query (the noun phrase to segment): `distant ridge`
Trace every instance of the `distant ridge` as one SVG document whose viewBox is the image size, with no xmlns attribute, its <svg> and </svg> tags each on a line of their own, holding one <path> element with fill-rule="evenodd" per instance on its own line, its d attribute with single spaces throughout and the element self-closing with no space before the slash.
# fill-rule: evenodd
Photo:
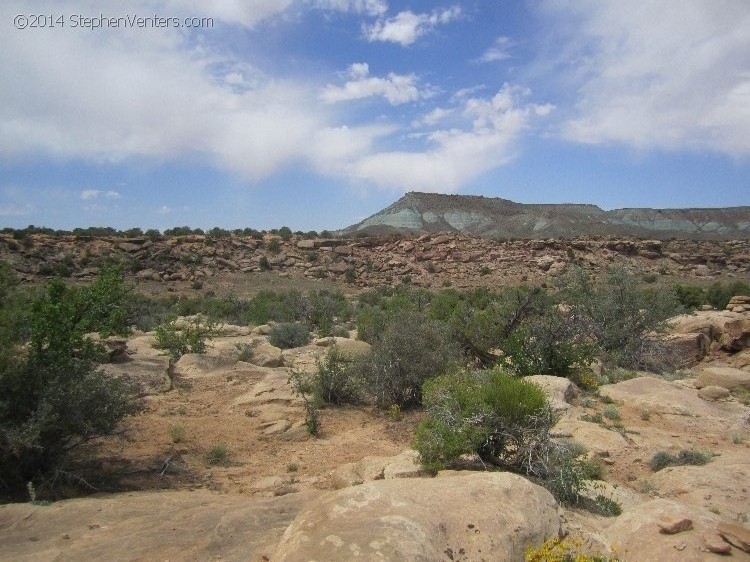
<svg viewBox="0 0 750 562">
<path fill-rule="evenodd" d="M 343 229 L 341 234 L 357 234 L 381 235 L 395 233 L 456 232 L 489 238 L 569 238 L 579 236 L 627 236 L 647 238 L 724 239 L 750 239 L 750 206 L 719 208 L 668 209 L 630 208 L 605 211 L 593 204 L 523 204 L 500 198 L 468 195 L 451 195 L 416 192 L 409 192 L 393 204 L 359 223 Z"/>
</svg>

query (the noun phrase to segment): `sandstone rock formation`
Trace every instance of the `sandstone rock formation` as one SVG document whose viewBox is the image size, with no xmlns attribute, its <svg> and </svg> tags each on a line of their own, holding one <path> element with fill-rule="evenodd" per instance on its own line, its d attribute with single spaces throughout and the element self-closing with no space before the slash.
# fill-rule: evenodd
<svg viewBox="0 0 750 562">
<path fill-rule="evenodd" d="M 522 561 L 527 545 L 537 545 L 560 532 L 560 521 L 557 504 L 549 492 L 519 476 L 507 473 L 457 473 L 445 472 L 435 479 L 404 480 L 400 479 L 375 481 L 332 493 L 301 512 L 286 531 L 275 554 L 275 559 L 290 561 L 363 559 L 370 560 L 414 561 L 455 560 L 491 560 Z"/>
</svg>

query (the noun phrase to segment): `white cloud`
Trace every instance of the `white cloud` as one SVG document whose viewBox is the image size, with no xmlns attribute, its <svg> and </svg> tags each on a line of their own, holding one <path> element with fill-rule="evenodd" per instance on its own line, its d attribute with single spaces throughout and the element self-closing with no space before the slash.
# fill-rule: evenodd
<svg viewBox="0 0 750 562">
<path fill-rule="evenodd" d="M 442 121 L 451 115 L 454 111 L 452 108 L 446 109 L 438 107 L 432 110 L 418 119 L 412 121 L 411 126 L 415 128 L 426 126 L 431 127 Z"/>
<path fill-rule="evenodd" d="M 412 74 L 371 76 L 367 63 L 351 64 L 342 85 L 329 85 L 322 89 L 307 82 L 265 76 L 245 62 L 221 53 L 218 44 L 210 48 L 179 30 L 163 29 L 156 33 L 133 32 L 47 33 L 9 33 L 0 35 L 0 64 L 9 80 L 0 80 L 0 154 L 9 161 L 30 156 L 107 164 L 132 160 L 153 163 L 186 160 L 236 174 L 247 183 L 259 181 L 290 164 L 303 164 L 320 173 L 389 188 L 455 189 L 485 171 L 501 165 L 513 156 L 516 141 L 534 118 L 550 111 L 551 107 L 527 102 L 528 92 L 506 85 L 493 99 L 483 99 L 474 88 L 465 90 L 444 107 L 433 108 L 420 119 L 420 137 L 409 138 L 408 126 L 400 127 L 384 116 L 356 125 L 336 113 L 335 102 L 381 96 L 394 106 L 430 98 L 435 91 Z M 87 188 L 76 195 L 92 210 L 121 197 L 117 190 Z M 414 28 L 417 35 L 459 16 L 458 8 L 430 14 L 426 24 Z M 95 6 L 94 2 L 46 2 L 34 7 L 41 13 Z M 240 3 L 222 2 L 223 16 L 241 25 L 252 25 L 261 20 L 243 19 Z M 0 5 L 0 21 L 12 21 L 13 13 L 23 13 L 23 3 L 6 2 Z M 140 0 L 142 9 L 160 10 L 156 0 Z M 155 214 L 170 214 L 171 207 L 152 208 Z M 18 205 L 1 208 L 6 214 L 24 209 Z"/>
<path fill-rule="evenodd" d="M 314 94 L 306 85 L 264 77 L 240 90 L 226 85 L 225 74 L 214 76 L 211 65 L 226 62 L 231 67 L 235 60 L 224 61 L 218 55 L 192 43 L 178 30 L 162 29 L 158 33 L 124 32 L 5 33 L 0 40 L 0 65 L 12 80 L 0 80 L 0 152 L 10 159 L 31 154 L 97 162 L 117 162 L 136 156 L 160 161 L 189 154 L 194 158 L 235 172 L 252 181 L 264 178 L 286 163 L 300 158 L 314 132 L 328 125 Z M 23 4 L 7 3 L 0 5 L 0 19 L 11 22 L 14 12 L 23 13 Z M 61 2 L 35 6 L 40 12 L 65 10 Z M 80 5 L 67 3 L 67 10 L 82 10 Z"/>
<path fill-rule="evenodd" d="M 718 3 L 711 0 L 662 0 L 658 2 L 616 2 L 549 0 L 542 11 L 560 32 L 553 39 L 562 54 L 562 63 L 570 66 L 567 74 L 580 73 L 578 102 L 573 115 L 564 123 L 561 134 L 568 139 L 589 144 L 620 143 L 642 149 L 655 148 L 671 150 L 706 149 L 733 155 L 750 155 L 750 12 L 745 0 L 732 0 Z"/>
<path fill-rule="evenodd" d="M 320 96 L 322 100 L 328 103 L 356 100 L 376 96 L 382 96 L 392 105 L 398 105 L 431 96 L 431 89 L 419 90 L 417 77 L 413 74 L 405 75 L 398 75 L 390 72 L 385 78 L 369 76 L 369 66 L 365 63 L 350 64 L 348 75 L 352 79 L 340 87 L 329 84 L 325 87 Z"/>
<path fill-rule="evenodd" d="M 410 11 L 404 11 L 389 19 L 379 20 L 373 24 L 362 26 L 365 37 L 370 41 L 392 42 L 407 46 L 412 44 L 420 37 L 435 29 L 439 25 L 448 23 L 458 18 L 462 12 L 458 5 L 444 10 L 429 13 L 416 14 Z"/>
<path fill-rule="evenodd" d="M 532 119 L 538 115 L 540 106 L 522 101 L 531 94 L 528 89 L 506 84 L 491 98 L 469 98 L 461 109 L 461 116 L 466 124 L 462 129 L 458 128 L 435 130 L 428 135 L 429 146 L 423 151 L 386 151 L 365 154 L 338 168 L 347 176 L 373 183 L 381 187 L 400 190 L 413 189 L 442 192 L 455 190 L 485 172 L 503 165 L 513 158 L 515 145 L 519 137 L 530 125 Z"/>
<path fill-rule="evenodd" d="M 498 37 L 493 45 L 482 54 L 480 58 L 480 62 L 495 62 L 509 59 L 511 57 L 510 50 L 513 44 L 511 40 L 507 37 Z"/>
<path fill-rule="evenodd" d="M 312 0 L 311 4 L 318 9 L 345 12 L 350 12 L 372 16 L 382 16 L 388 9 L 388 5 L 386 1 L 382 0 Z"/>
<path fill-rule="evenodd" d="M 99 198 L 100 196 L 109 199 L 120 199 L 121 197 L 120 193 L 116 191 L 112 190 L 107 190 L 107 191 L 95 189 L 86 189 L 81 192 L 81 199 L 86 200 L 91 200 Z"/>
<path fill-rule="evenodd" d="M 165 215 L 170 214 L 172 209 L 168 206 L 164 205 L 155 210 L 155 213 L 161 215 Z"/>
</svg>

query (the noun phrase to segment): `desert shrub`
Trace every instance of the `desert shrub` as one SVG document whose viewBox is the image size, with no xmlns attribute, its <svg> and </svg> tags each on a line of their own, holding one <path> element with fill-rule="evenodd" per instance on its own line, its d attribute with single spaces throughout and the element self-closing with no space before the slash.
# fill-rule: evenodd
<svg viewBox="0 0 750 562">
<path fill-rule="evenodd" d="M 681 450 L 676 456 L 666 451 L 660 451 L 654 454 L 650 462 L 650 466 L 654 472 L 661 470 L 669 466 L 690 465 L 704 465 L 711 461 L 712 454 L 693 450 Z"/>
<path fill-rule="evenodd" d="M 600 284 L 594 285 L 582 269 L 573 269 L 562 281 L 564 296 L 571 309 L 571 321 L 578 323 L 578 331 L 592 340 L 607 363 L 619 366 L 637 368 L 647 366 L 652 348 L 649 334 L 663 332 L 666 328 L 666 320 L 682 310 L 671 292 L 661 287 L 646 291 L 641 288 L 636 276 L 629 273 L 622 267 L 614 267 L 609 270 Z"/>
<path fill-rule="evenodd" d="M 604 409 L 603 412 L 604 417 L 614 421 L 620 420 L 621 418 L 619 411 L 614 404 L 607 404 Z"/>
<path fill-rule="evenodd" d="M 185 426 L 181 424 L 176 424 L 171 426 L 169 431 L 170 437 L 173 443 L 180 443 L 184 441 L 186 430 Z"/>
<path fill-rule="evenodd" d="M 371 307 L 366 307 L 356 316 L 357 335 L 358 339 L 372 344 L 377 339 L 378 339 L 385 329 L 387 324 L 387 314 L 383 311 L 377 308 Z"/>
<path fill-rule="evenodd" d="M 689 310 L 693 310 L 698 308 L 707 302 L 707 295 L 703 288 L 694 285 L 674 284 L 671 289 L 677 301 L 685 308 Z"/>
<path fill-rule="evenodd" d="M 272 328 L 268 336 L 269 342 L 273 345 L 282 349 L 287 349 L 304 346 L 310 341 L 311 337 L 307 328 L 301 324 L 295 323 L 283 323 L 277 325 Z"/>
<path fill-rule="evenodd" d="M 523 430 L 529 428 L 529 438 L 546 438 L 553 420 L 545 395 L 539 387 L 496 368 L 491 370 L 475 372 L 462 370 L 427 381 L 424 386 L 424 404 L 427 415 L 417 430 L 415 445 L 423 464 L 432 470 L 444 468 L 463 454 L 476 453 L 486 462 L 512 468 L 522 469 L 527 461 L 525 444 L 528 440 Z"/>
<path fill-rule="evenodd" d="M 269 261 L 267 257 L 265 256 L 261 256 L 259 260 L 259 266 L 262 271 L 267 271 L 271 270 L 271 266 Z"/>
<path fill-rule="evenodd" d="M 112 433 L 123 418 L 137 412 L 141 406 L 135 399 L 137 391 L 133 384 L 121 378 L 107 376 L 96 367 L 104 349 L 87 335 L 97 331 L 100 336 L 127 335 L 127 289 L 123 284 L 121 270 L 106 267 L 89 287 L 70 287 L 59 279 L 52 281 L 45 290 L 28 299 L 14 299 L 15 289 L 5 273 L 0 273 L 0 293 L 5 297 L 0 302 L 0 360 L 2 368 L 0 372 L 0 488 L 11 494 L 21 492 L 28 482 L 33 482 L 39 493 L 49 492 L 52 483 L 75 477 L 66 469 L 66 461 L 73 450 L 94 438 Z M 8 307 L 14 307 L 13 314 L 28 324 L 17 331 L 7 317 Z"/>
<path fill-rule="evenodd" d="M 349 338 L 350 334 L 349 330 L 344 326 L 335 326 L 331 332 L 331 336 L 338 337 Z"/>
<path fill-rule="evenodd" d="M 246 342 L 235 344 L 236 348 L 238 351 L 237 361 L 249 362 L 252 360 L 254 352 L 254 348 L 259 344 L 260 340 L 254 340 L 251 342 Z"/>
<path fill-rule="evenodd" d="M 616 501 L 599 493 L 594 499 L 593 503 L 590 510 L 607 517 L 614 517 L 619 516 L 622 512 L 622 506 Z"/>
<path fill-rule="evenodd" d="M 708 288 L 706 295 L 708 302 L 717 309 L 721 310 L 725 309 L 732 296 L 739 295 L 750 295 L 750 285 L 742 281 L 735 281 L 731 283 L 724 284 L 717 281 Z"/>
<path fill-rule="evenodd" d="M 247 309 L 246 316 L 247 321 L 252 324 L 259 325 L 267 323 L 270 321 L 281 322 L 291 322 L 302 319 L 303 311 L 303 295 L 298 291 L 275 292 L 266 290 L 260 292 L 250 299 Z"/>
<path fill-rule="evenodd" d="M 294 370 L 290 373 L 288 381 L 294 394 L 300 397 L 303 401 L 305 409 L 305 424 L 309 434 L 315 436 L 319 435 L 320 427 L 319 408 L 323 405 L 320 397 L 316 392 L 316 386 L 313 375 Z"/>
<path fill-rule="evenodd" d="M 206 340 L 212 338 L 215 333 L 215 327 L 213 323 L 202 323 L 200 317 L 188 325 L 179 330 L 176 326 L 174 321 L 167 322 L 156 327 L 155 333 L 156 343 L 156 347 L 167 351 L 172 361 L 176 362 L 183 355 L 187 353 L 194 353 L 203 354 L 206 350 Z"/>
<path fill-rule="evenodd" d="M 580 341 L 575 324 L 556 307 L 550 307 L 542 314 L 527 321 L 523 328 L 517 329 L 508 336 L 502 346 L 507 366 L 521 376 L 541 374 L 570 377 L 576 369 L 591 362 L 593 354 L 592 346 L 587 341 Z"/>
<path fill-rule="evenodd" d="M 386 408 L 393 404 L 403 408 L 420 404 L 422 397 L 422 385 L 427 380 L 441 374 L 451 367 L 459 355 L 444 326 L 427 318 L 423 313 L 405 311 L 396 314 L 389 320 L 382 333 L 372 344 L 372 353 L 358 363 L 363 375 L 367 391 L 373 395 L 379 407 Z"/>
<path fill-rule="evenodd" d="M 463 455 L 476 454 L 487 464 L 523 473 L 536 479 L 551 491 L 560 502 L 577 503 L 585 478 L 582 462 L 576 459 L 577 449 L 550 440 L 550 430 L 556 422 L 543 391 L 537 386 L 496 367 L 485 371 L 458 371 L 427 381 L 424 386 L 424 401 L 426 416 L 417 428 L 414 444 L 423 465 L 433 472 L 449 466 Z"/>
<path fill-rule="evenodd" d="M 323 360 L 317 362 L 316 370 L 312 377 L 312 392 L 321 402 L 339 405 L 347 403 L 355 403 L 360 400 L 361 392 L 361 383 L 355 373 L 352 360 L 343 354 L 337 346 L 333 345 Z"/>
<path fill-rule="evenodd" d="M 350 316 L 350 305 L 342 293 L 331 291 L 322 290 L 320 291 L 310 291 L 301 302 L 301 314 L 302 318 L 307 324 L 310 329 L 317 329 L 321 336 L 331 335 L 335 320 L 347 321 Z"/>
<path fill-rule="evenodd" d="M 206 462 L 211 465 L 218 464 L 223 465 L 228 462 L 229 448 L 227 444 L 219 442 L 211 444 L 206 454 Z"/>
<path fill-rule="evenodd" d="M 280 247 L 280 243 L 278 238 L 273 238 L 268 241 L 268 242 L 266 246 L 269 252 L 273 254 L 277 254 L 280 253 L 281 248 Z"/>
<path fill-rule="evenodd" d="M 547 540 L 537 548 L 530 546 L 526 549 L 525 562 L 619 562 L 620 559 L 613 555 L 592 554 L 584 554 L 580 551 L 584 546 L 581 542 L 569 537 L 561 538 L 557 536 Z"/>
</svg>

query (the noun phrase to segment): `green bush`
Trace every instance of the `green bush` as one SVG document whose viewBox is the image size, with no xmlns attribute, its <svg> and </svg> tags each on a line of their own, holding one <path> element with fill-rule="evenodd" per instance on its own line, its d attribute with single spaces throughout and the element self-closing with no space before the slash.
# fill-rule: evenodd
<svg viewBox="0 0 750 562">
<path fill-rule="evenodd" d="M 212 444 L 206 454 L 206 459 L 207 463 L 213 465 L 217 464 L 222 465 L 226 465 L 228 461 L 229 447 L 224 443 L 217 442 L 217 443 Z"/>
<path fill-rule="evenodd" d="M 529 320 L 524 327 L 513 331 L 501 346 L 508 367 L 521 376 L 534 375 L 538 374 L 569 377 L 582 366 L 590 363 L 593 357 L 593 348 L 588 342 L 580 340 L 574 323 L 555 307 L 550 307 L 545 313 Z"/>
<path fill-rule="evenodd" d="M 430 320 L 420 312 L 404 311 L 393 315 L 386 325 L 382 334 L 374 341 L 370 355 L 358 361 L 359 368 L 362 372 L 367 390 L 373 395 L 379 408 L 387 408 L 394 404 L 402 408 L 421 404 L 422 397 L 422 386 L 425 381 L 443 373 L 454 363 L 459 355 L 450 338 L 449 333 L 443 325 Z"/>
<path fill-rule="evenodd" d="M 685 308 L 689 310 L 695 310 L 707 302 L 707 296 L 705 291 L 701 287 L 693 285 L 687 285 L 675 284 L 671 289 L 679 303 Z"/>
<path fill-rule="evenodd" d="M 0 303 L 0 364 L 0 489 L 10 494 L 22 492 L 30 481 L 39 493 L 48 493 L 53 482 L 60 483 L 73 476 L 67 469 L 66 460 L 73 450 L 94 438 L 112 433 L 123 418 L 139 411 L 140 405 L 135 399 L 137 388 L 125 379 L 107 376 L 96 367 L 104 349 L 87 335 L 97 331 L 101 337 L 128 334 L 127 290 L 122 281 L 122 270 L 106 267 L 89 287 L 72 287 L 58 279 L 51 282 L 44 291 L 28 299 L 16 296 L 16 289 L 4 268 L 0 269 L 0 292 L 4 297 Z M 8 320 L 7 313 L 28 323 L 18 331 Z"/>
<path fill-rule="evenodd" d="M 310 333 L 306 327 L 297 323 L 283 323 L 273 327 L 268 336 L 269 342 L 276 347 L 283 349 L 287 349 L 299 347 L 306 345 L 311 339 Z"/>
<path fill-rule="evenodd" d="M 201 323 L 201 319 L 196 319 L 189 325 L 181 329 L 177 329 L 174 321 L 157 326 L 155 331 L 156 347 L 167 351 L 172 361 L 177 362 L 182 355 L 189 353 L 203 354 L 206 350 L 206 340 L 211 338 L 215 333 L 215 326 L 211 323 Z"/>
<path fill-rule="evenodd" d="M 565 503 L 577 503 L 586 475 L 584 463 L 576 458 L 581 448 L 556 443 L 550 439 L 550 431 L 556 420 L 543 392 L 539 387 L 521 378 L 517 378 L 497 367 L 486 371 L 458 371 L 427 381 L 424 386 L 424 401 L 426 416 L 417 428 L 414 445 L 425 468 L 434 472 L 450 465 L 463 455 L 476 454 L 484 463 L 527 474 L 549 489 L 558 500 Z"/>
<path fill-rule="evenodd" d="M 415 445 L 423 464 L 432 471 L 444 468 L 463 454 L 476 453 L 486 462 L 510 468 L 534 470 L 527 455 L 529 440 L 546 439 L 553 422 L 553 417 L 544 394 L 538 386 L 509 374 L 498 368 L 486 371 L 458 371 L 424 382 L 424 402 L 426 417 L 417 429 Z"/>
<path fill-rule="evenodd" d="M 723 284 L 717 281 L 711 285 L 707 291 L 707 299 L 709 303 L 719 310 L 724 310 L 732 296 L 739 295 L 750 296 L 750 285 L 742 281 L 736 281 L 727 284 Z"/>
<path fill-rule="evenodd" d="M 273 238 L 268 241 L 267 246 L 268 251 L 273 254 L 277 254 L 281 251 L 279 239 L 277 238 Z"/>
<path fill-rule="evenodd" d="M 666 451 L 659 451 L 653 456 L 650 462 L 650 466 L 654 472 L 661 470 L 669 466 L 692 465 L 706 465 L 712 458 L 711 454 L 693 450 L 681 450 L 676 456 Z"/>
<path fill-rule="evenodd" d="M 562 285 L 565 301 L 571 308 L 571 320 L 577 323 L 579 333 L 594 342 L 606 363 L 624 367 L 647 368 L 656 359 L 666 362 L 670 361 L 669 357 L 655 357 L 650 334 L 665 332 L 666 320 L 680 312 L 681 308 L 673 293 L 663 288 L 643 290 L 635 275 L 628 273 L 622 266 L 609 269 L 600 285 L 594 285 L 582 269 L 573 269 L 563 280 Z"/>
<path fill-rule="evenodd" d="M 322 402 L 339 405 L 347 403 L 357 403 L 361 396 L 361 383 L 354 373 L 352 360 L 343 354 L 337 346 L 333 345 L 323 360 L 317 362 L 317 367 L 313 379 L 313 392 Z"/>
</svg>

